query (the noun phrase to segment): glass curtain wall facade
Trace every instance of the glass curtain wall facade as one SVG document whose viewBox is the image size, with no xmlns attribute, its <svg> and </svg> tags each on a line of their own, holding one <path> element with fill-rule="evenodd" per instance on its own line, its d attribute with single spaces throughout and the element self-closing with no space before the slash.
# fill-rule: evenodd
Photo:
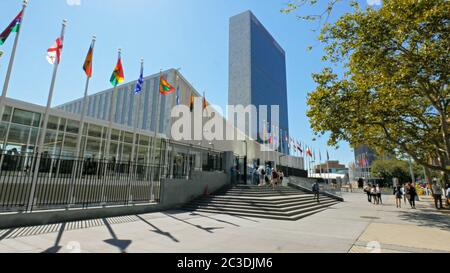
<svg viewBox="0 0 450 273">
<path fill-rule="evenodd" d="M 230 23 L 229 90 L 229 105 L 255 105 L 258 109 L 258 132 L 260 137 L 265 127 L 270 128 L 270 131 L 278 130 L 277 134 L 280 136 L 280 140 L 285 138 L 289 133 L 287 90 L 286 61 L 285 52 L 272 36 L 256 17 L 249 10 L 231 18 Z M 273 128 L 270 105 L 278 105 L 280 110 L 279 115 L 279 128 Z M 259 119 L 259 106 L 268 106 L 267 116 L 267 120 L 263 120 Z M 288 154 L 288 143 L 281 141 L 282 145 L 279 151 Z M 269 122 L 269 126 L 264 124 Z"/>
</svg>

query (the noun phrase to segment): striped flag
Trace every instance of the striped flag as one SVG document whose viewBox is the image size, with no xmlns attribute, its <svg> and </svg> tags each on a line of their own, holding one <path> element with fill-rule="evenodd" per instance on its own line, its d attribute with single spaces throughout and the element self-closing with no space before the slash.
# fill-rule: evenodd
<svg viewBox="0 0 450 273">
<path fill-rule="evenodd" d="M 4 44 L 11 33 L 16 33 L 18 32 L 22 21 L 23 15 L 23 11 L 21 11 L 7 27 L 0 35 L 0 45 L 2 45 Z"/>
<path fill-rule="evenodd" d="M 93 69 L 92 65 L 93 57 L 93 45 L 91 44 L 83 66 L 83 70 L 85 71 L 87 77 L 90 78 L 92 77 Z"/>
</svg>

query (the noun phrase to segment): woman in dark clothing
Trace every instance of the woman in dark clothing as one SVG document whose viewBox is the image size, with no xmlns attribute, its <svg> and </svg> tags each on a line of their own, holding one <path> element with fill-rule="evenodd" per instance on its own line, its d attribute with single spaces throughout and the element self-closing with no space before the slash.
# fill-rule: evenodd
<svg viewBox="0 0 450 273">
<path fill-rule="evenodd" d="M 397 185 L 394 189 L 394 196 L 395 194 L 397 208 L 401 208 L 402 200 L 403 197 L 402 188 L 400 185 Z"/>
<path fill-rule="evenodd" d="M 415 201 L 417 194 L 416 190 L 413 184 L 411 183 L 409 183 L 409 195 L 411 207 L 412 209 L 416 209 Z"/>
</svg>

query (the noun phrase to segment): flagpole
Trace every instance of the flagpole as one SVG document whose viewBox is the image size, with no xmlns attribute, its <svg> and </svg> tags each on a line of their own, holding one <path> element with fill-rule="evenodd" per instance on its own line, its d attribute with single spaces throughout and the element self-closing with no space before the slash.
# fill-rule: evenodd
<svg viewBox="0 0 450 273">
<path fill-rule="evenodd" d="M 108 127 L 108 133 L 106 149 L 105 158 L 107 160 L 109 160 L 110 154 L 110 149 L 112 134 L 113 119 L 115 119 L 116 115 L 115 116 L 116 108 L 116 94 L 118 89 L 118 85 L 117 83 L 114 87 L 113 92 L 111 95 L 110 104 L 109 120 Z M 120 59 L 122 50 L 119 47 L 118 52 L 118 59 Z"/>
<path fill-rule="evenodd" d="M 153 144 L 152 142 L 150 157 L 150 166 L 152 165 L 156 158 L 155 154 L 156 152 L 156 145 L 159 128 L 160 118 L 160 112 L 161 96 L 160 92 L 159 87 L 153 91 L 157 92 L 157 97 L 158 97 L 157 101 L 156 114 L 156 122 L 155 126 Z M 154 167 L 151 167 L 150 177 L 151 181 L 151 194 L 150 196 L 152 200 L 149 201 L 153 201 L 154 183 L 153 179 L 156 166 L 152 166 Z M 162 69 L 160 69 L 160 81 L 158 86 L 159 86 L 160 86 L 161 82 Z"/>
<path fill-rule="evenodd" d="M 28 205 L 28 211 L 31 213 L 34 201 L 33 199 L 35 194 L 40 164 L 44 148 L 44 142 L 46 134 L 47 124 L 48 126 L 49 113 L 51 106 L 52 99 L 58 70 L 59 64 L 59 59 L 57 59 L 54 64 L 53 74 L 48 97 L 47 105 L 45 110 L 43 122 L 42 127 L 39 134 L 39 143 L 37 148 L 36 159 L 34 170 L 32 183 Z M 67 21 L 68 20 L 64 19 L 62 25 L 61 35 L 60 36 L 61 42 L 63 45 L 65 30 L 67 25 Z"/>
<path fill-rule="evenodd" d="M 85 125 L 84 122 L 86 114 L 86 107 L 88 99 L 88 93 L 90 80 L 91 76 L 87 76 L 86 81 L 84 93 L 82 106 L 81 113 L 79 131 L 77 137 L 76 147 L 75 158 L 75 163 L 74 168 L 72 172 L 72 179 L 76 179 L 78 175 L 78 164 L 83 153 L 81 151 L 81 145 L 82 137 Z M 96 40 L 96 36 L 93 36 L 92 40 L 91 45 L 92 50 L 94 50 Z M 72 181 L 71 189 L 69 194 L 70 198 L 75 198 L 71 195 L 73 195 L 73 187 L 74 181 Z"/>
<path fill-rule="evenodd" d="M 133 144 L 132 148 L 131 161 L 134 162 L 135 162 L 136 148 L 137 133 L 137 129 L 139 122 L 139 116 L 140 112 L 141 100 L 142 95 L 140 94 L 143 92 L 140 92 L 136 94 L 134 99 L 136 102 L 136 96 L 137 98 L 137 106 L 135 110 L 135 118 L 133 126 Z M 143 71 L 144 67 L 144 59 L 141 59 L 141 72 Z M 144 81 L 144 83 L 143 86 L 145 83 Z"/>
<path fill-rule="evenodd" d="M 16 51 L 22 27 L 26 8 L 28 4 L 28 0 L 24 0 L 23 3 L 22 12 L 22 16 L 19 28 L 16 34 L 12 50 L 8 67 L 2 92 L 2 94 L 0 98 L 0 117 L 3 116 L 3 112 L 4 108 L 3 105 L 6 98 L 12 72 L 14 62 L 16 53 Z"/>
</svg>

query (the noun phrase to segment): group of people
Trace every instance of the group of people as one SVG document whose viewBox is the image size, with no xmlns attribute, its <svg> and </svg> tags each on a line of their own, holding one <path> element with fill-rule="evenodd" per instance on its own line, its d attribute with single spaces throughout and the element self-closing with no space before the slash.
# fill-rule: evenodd
<svg viewBox="0 0 450 273">
<path fill-rule="evenodd" d="M 408 202 L 412 209 L 416 209 L 416 200 L 418 200 L 418 196 L 417 191 L 414 185 L 410 182 L 409 183 L 402 185 L 398 184 L 394 189 L 394 193 L 396 200 L 396 204 L 397 208 L 401 208 L 402 203 L 402 199 L 406 206 L 407 202 Z"/>
<path fill-rule="evenodd" d="M 447 184 L 445 189 L 444 189 L 438 184 L 436 179 L 433 179 L 433 182 L 431 186 L 427 185 L 427 189 L 431 191 L 430 192 L 434 199 L 436 209 L 440 210 L 444 208 L 443 205 L 443 197 L 445 198 L 447 207 L 450 208 L 450 184 Z"/>
<path fill-rule="evenodd" d="M 373 185 L 369 184 L 364 188 L 364 192 L 367 194 L 368 200 L 369 203 L 373 203 L 375 205 L 382 205 L 383 203 L 382 198 L 382 194 L 381 190 L 380 185 Z"/>
<path fill-rule="evenodd" d="M 270 171 L 266 169 L 262 167 L 257 170 L 256 169 L 256 174 L 259 178 L 259 184 L 258 184 L 260 187 L 265 186 L 271 186 L 274 190 L 278 185 L 282 185 L 284 179 L 284 175 L 283 171 L 275 169 L 276 168 L 272 169 L 272 173 L 270 175 Z"/>
<path fill-rule="evenodd" d="M 415 202 L 419 200 L 418 196 L 419 196 L 415 185 L 411 182 L 401 185 L 397 185 L 394 189 L 394 196 L 395 194 L 397 208 L 401 208 L 402 200 L 406 204 L 408 202 L 412 209 L 416 209 L 416 204 Z M 434 178 L 432 184 L 428 184 L 426 187 L 425 195 L 431 195 L 434 200 L 436 209 L 440 210 L 444 208 L 443 205 L 443 197 L 445 198 L 447 207 L 450 207 L 450 184 L 446 185 L 448 186 L 444 190 Z"/>
</svg>

